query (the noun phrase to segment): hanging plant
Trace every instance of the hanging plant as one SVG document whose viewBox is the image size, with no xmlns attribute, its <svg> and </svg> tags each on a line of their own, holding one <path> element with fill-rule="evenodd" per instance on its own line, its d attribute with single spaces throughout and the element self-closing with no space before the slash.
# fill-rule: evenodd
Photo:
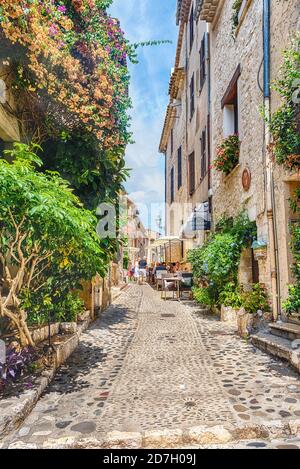
<svg viewBox="0 0 300 469">
<path fill-rule="evenodd" d="M 231 19 L 232 25 L 232 33 L 233 37 L 235 37 L 237 28 L 239 23 L 239 14 L 243 1 L 244 0 L 235 0 L 233 4 L 232 11 L 232 15 Z"/>
<path fill-rule="evenodd" d="M 216 157 L 214 161 L 213 166 L 217 171 L 221 171 L 227 175 L 232 171 L 239 161 L 240 147 L 240 141 L 238 135 L 231 135 L 223 140 L 223 142 L 217 146 L 216 153 Z"/>
<path fill-rule="evenodd" d="M 294 40 L 291 48 L 286 51 L 284 55 L 284 62 L 282 67 L 280 76 L 272 87 L 278 92 L 282 99 L 283 104 L 272 116 L 269 125 L 273 140 L 270 149 L 275 160 L 289 170 L 299 170 L 300 166 L 300 36 L 298 35 Z"/>
</svg>

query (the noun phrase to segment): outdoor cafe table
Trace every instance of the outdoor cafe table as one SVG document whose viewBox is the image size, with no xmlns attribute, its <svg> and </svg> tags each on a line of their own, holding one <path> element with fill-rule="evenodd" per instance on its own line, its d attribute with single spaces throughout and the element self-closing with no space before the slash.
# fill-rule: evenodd
<svg viewBox="0 0 300 469">
<path fill-rule="evenodd" d="M 168 277 L 165 277 L 163 278 L 163 282 L 171 283 L 171 282 L 176 284 L 177 298 L 179 301 L 180 297 L 180 286 L 182 279 L 182 277 L 180 276 L 172 276 Z M 166 301 L 166 296 L 167 290 L 164 289 L 165 293 L 165 299 Z"/>
</svg>

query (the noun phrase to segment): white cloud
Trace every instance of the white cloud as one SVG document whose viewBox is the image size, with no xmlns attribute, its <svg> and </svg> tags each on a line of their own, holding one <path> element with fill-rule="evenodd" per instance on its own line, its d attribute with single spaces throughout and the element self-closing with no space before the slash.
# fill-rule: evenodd
<svg viewBox="0 0 300 469">
<path fill-rule="evenodd" d="M 161 0 L 115 0 L 110 10 L 112 15 L 119 19 L 128 39 L 132 42 L 141 42 L 149 40 L 158 40 L 169 39 L 174 41 L 173 46 L 167 45 L 139 48 L 139 65 L 130 65 L 132 79 L 130 89 L 133 106 L 131 111 L 132 123 L 131 129 L 135 143 L 128 146 L 126 154 L 126 164 L 132 171 L 126 187 L 135 202 L 150 205 L 154 203 L 162 203 L 164 199 L 164 156 L 159 154 L 158 150 L 168 97 L 168 85 L 171 68 L 174 64 L 177 31 L 175 25 L 175 10 L 176 2 L 161 2 Z M 143 212 L 142 219 L 147 226 L 147 214 Z"/>
</svg>

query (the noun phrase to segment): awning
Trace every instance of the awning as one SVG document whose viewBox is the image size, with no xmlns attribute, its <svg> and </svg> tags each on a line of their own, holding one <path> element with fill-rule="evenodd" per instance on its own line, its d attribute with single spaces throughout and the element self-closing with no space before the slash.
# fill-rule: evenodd
<svg viewBox="0 0 300 469">
<path fill-rule="evenodd" d="M 156 240 L 152 245 L 152 247 L 156 247 L 163 246 L 167 244 L 173 243 L 174 242 L 181 242 L 181 240 L 179 237 L 173 236 L 165 236 L 167 237 L 162 237 Z"/>
<path fill-rule="evenodd" d="M 186 223 L 182 227 L 179 235 L 183 238 L 192 236 L 198 231 L 210 231 L 211 227 L 211 217 L 209 209 L 209 202 L 205 202 L 198 205 L 189 217 Z"/>
</svg>

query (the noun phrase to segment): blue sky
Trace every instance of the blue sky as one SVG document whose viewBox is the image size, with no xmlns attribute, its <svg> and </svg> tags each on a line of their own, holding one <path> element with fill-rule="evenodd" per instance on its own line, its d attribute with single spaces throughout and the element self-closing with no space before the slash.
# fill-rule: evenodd
<svg viewBox="0 0 300 469">
<path fill-rule="evenodd" d="M 111 14 L 120 20 L 122 28 L 131 42 L 138 42 L 150 40 L 170 40 L 174 43 L 155 46 L 139 48 L 139 64 L 135 65 L 130 64 L 131 80 L 130 94 L 133 102 L 133 107 L 131 111 L 132 123 L 131 129 L 135 143 L 127 147 L 126 158 L 127 166 L 132 169 L 130 178 L 127 183 L 126 188 L 130 196 L 139 206 L 144 224 L 156 230 L 155 221 L 159 212 L 163 217 L 164 187 L 164 156 L 158 153 L 158 148 L 167 104 L 169 100 L 168 93 L 168 87 L 171 70 L 174 65 L 177 36 L 177 30 L 175 20 L 176 0 L 115 0 L 110 10 Z M 151 215 L 149 208 L 150 204 L 156 204 Z"/>
</svg>

